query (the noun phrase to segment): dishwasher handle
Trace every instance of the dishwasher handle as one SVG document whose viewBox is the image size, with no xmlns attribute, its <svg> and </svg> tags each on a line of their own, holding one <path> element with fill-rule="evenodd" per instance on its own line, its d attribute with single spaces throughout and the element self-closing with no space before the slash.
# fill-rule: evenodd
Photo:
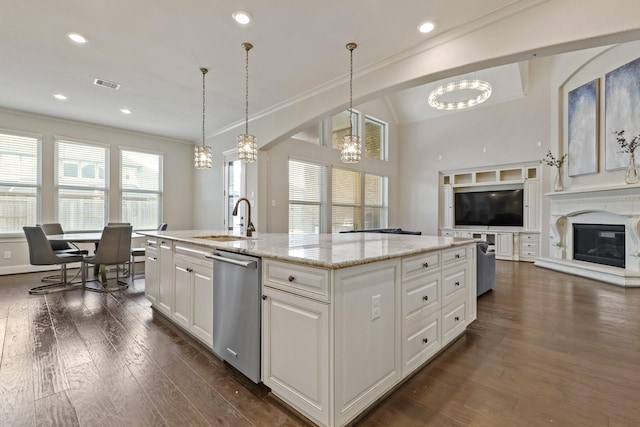
<svg viewBox="0 0 640 427">
<path fill-rule="evenodd" d="M 210 255 L 206 255 L 206 258 L 212 259 L 218 261 L 224 262 L 232 264 L 246 268 L 257 268 L 257 261 L 242 261 L 224 257 L 217 254 L 212 254 Z"/>
</svg>

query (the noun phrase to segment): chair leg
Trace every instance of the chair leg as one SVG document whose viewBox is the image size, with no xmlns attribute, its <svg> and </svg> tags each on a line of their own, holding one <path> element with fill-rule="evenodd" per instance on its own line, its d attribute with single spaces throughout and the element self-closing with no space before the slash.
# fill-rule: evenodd
<svg viewBox="0 0 640 427">
<path fill-rule="evenodd" d="M 135 256 L 131 256 L 130 259 L 130 272 L 131 280 L 134 280 L 135 276 Z"/>
</svg>

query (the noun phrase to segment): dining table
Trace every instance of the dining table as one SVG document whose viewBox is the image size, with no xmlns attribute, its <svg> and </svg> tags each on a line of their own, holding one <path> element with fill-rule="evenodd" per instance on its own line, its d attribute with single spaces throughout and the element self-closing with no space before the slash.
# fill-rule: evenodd
<svg viewBox="0 0 640 427">
<path fill-rule="evenodd" d="M 75 233 L 53 234 L 46 236 L 49 241 L 63 241 L 69 243 L 77 249 L 80 250 L 77 244 L 86 243 L 94 243 L 97 250 L 97 248 L 102 236 L 102 231 L 96 232 L 81 232 Z M 94 269 L 94 275 L 96 276 L 100 275 L 101 280 L 104 285 L 107 281 L 106 276 L 106 269 L 104 265 L 96 265 Z M 144 236 L 135 232 L 132 232 L 131 239 L 144 237 Z"/>
</svg>

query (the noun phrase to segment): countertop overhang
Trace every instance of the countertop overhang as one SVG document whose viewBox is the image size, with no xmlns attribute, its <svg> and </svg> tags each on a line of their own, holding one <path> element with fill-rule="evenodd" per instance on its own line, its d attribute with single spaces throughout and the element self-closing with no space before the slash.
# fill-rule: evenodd
<svg viewBox="0 0 640 427">
<path fill-rule="evenodd" d="M 214 249 L 226 250 L 239 253 L 331 269 L 337 269 L 448 248 L 468 244 L 478 239 L 437 236 L 425 236 L 379 233 L 303 234 L 271 233 L 255 233 L 251 238 L 218 230 L 168 230 L 166 231 L 138 231 L 137 233 L 147 236 L 161 238 Z M 235 236 L 242 240 L 217 241 L 205 238 L 203 236 Z"/>
</svg>

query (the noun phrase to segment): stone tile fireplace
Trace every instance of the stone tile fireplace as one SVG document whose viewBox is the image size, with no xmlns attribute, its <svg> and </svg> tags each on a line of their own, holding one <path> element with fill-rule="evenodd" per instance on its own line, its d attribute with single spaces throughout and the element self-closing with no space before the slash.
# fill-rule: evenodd
<svg viewBox="0 0 640 427">
<path fill-rule="evenodd" d="M 549 257 L 537 259 L 535 264 L 539 266 L 586 277 L 622 286 L 640 286 L 640 186 L 625 185 L 572 190 L 546 194 L 550 199 L 550 244 Z"/>
</svg>

